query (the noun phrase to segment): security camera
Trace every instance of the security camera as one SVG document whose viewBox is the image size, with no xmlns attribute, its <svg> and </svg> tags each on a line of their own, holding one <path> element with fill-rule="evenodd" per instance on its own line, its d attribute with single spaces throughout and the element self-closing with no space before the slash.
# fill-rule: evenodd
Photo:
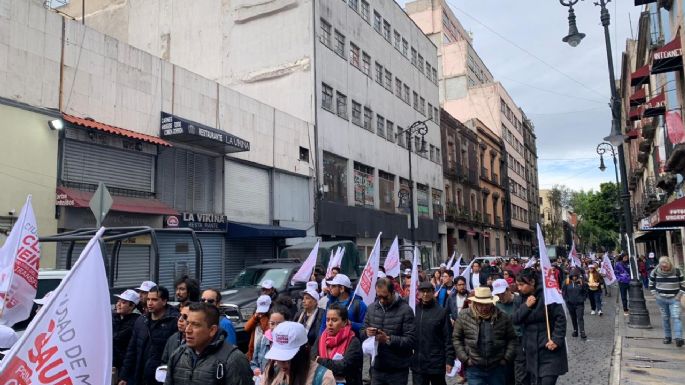
<svg viewBox="0 0 685 385">
<path fill-rule="evenodd" d="M 15 215 L 16 213 L 16 209 L 12 209 L 7 213 L 11 216 Z"/>
</svg>

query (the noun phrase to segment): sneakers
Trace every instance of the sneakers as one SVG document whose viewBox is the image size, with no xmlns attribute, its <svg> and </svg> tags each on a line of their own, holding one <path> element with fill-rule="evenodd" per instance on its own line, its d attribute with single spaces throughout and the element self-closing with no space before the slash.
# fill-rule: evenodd
<svg viewBox="0 0 685 385">
<path fill-rule="evenodd" d="M 587 334 L 586 336 L 585 332 L 581 332 L 580 336 L 582 340 L 583 338 L 583 340 L 587 339 Z"/>
<path fill-rule="evenodd" d="M 663 344 L 671 344 L 672 340 L 671 337 L 667 337 L 663 339 Z"/>
<path fill-rule="evenodd" d="M 598 313 L 599 316 L 602 316 L 603 314 L 602 310 L 599 310 Z"/>
<path fill-rule="evenodd" d="M 678 347 L 682 347 L 684 344 L 684 340 L 680 338 L 676 338 L 676 346 Z"/>
<path fill-rule="evenodd" d="M 573 337 L 578 337 L 578 333 L 577 331 L 573 331 L 572 336 Z"/>
<path fill-rule="evenodd" d="M 592 310 L 591 313 L 591 315 L 595 315 L 596 314 L 595 310 Z"/>
<path fill-rule="evenodd" d="M 629 311 L 628 310 L 624 310 L 624 316 L 628 316 L 629 315 Z"/>
</svg>

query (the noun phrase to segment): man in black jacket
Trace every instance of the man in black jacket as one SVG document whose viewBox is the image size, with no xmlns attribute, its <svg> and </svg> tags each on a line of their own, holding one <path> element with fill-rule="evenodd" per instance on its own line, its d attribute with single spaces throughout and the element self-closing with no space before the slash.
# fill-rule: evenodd
<svg viewBox="0 0 685 385">
<path fill-rule="evenodd" d="M 132 290 L 127 290 L 120 294 L 114 296 L 119 298 L 115 306 L 115 311 L 112 315 L 113 353 L 113 366 L 118 374 L 123 364 L 125 354 L 133 333 L 133 329 L 135 322 L 140 315 L 133 312 L 136 308 L 139 302 L 139 294 Z"/>
<path fill-rule="evenodd" d="M 217 307 L 204 303 L 190 303 L 186 331 L 186 344 L 175 351 L 169 359 L 168 370 L 164 384 L 169 385 L 252 385 L 252 374 L 246 356 L 235 346 L 225 342 L 225 333 L 219 326 L 220 313 Z"/>
<path fill-rule="evenodd" d="M 378 343 L 378 353 L 371 369 L 371 385 L 406 385 L 408 381 L 408 373 L 412 355 L 412 351 L 415 345 L 415 323 L 413 311 L 394 291 L 394 284 L 386 278 L 378 278 L 376 285 L 376 301 L 369 307 L 364 320 L 362 335 L 368 337 L 374 337 Z"/>
<path fill-rule="evenodd" d="M 118 385 L 155 385 L 160 383 L 155 380 L 155 371 L 160 364 L 164 348 L 169 337 L 177 331 L 178 310 L 168 305 L 169 290 L 159 285 L 149 290 L 147 301 L 148 315 L 140 317 L 135 321 L 132 337 L 128 347 L 121 373 L 121 379 Z"/>
<path fill-rule="evenodd" d="M 422 282 L 419 287 L 421 303 L 417 304 L 415 317 L 416 333 L 416 342 L 413 359 L 411 364 L 413 385 L 446 385 L 445 374 L 451 372 L 455 358 L 455 352 L 451 340 L 452 327 L 449 315 L 446 309 L 437 305 L 434 294 L 434 288 L 430 282 Z"/>
</svg>

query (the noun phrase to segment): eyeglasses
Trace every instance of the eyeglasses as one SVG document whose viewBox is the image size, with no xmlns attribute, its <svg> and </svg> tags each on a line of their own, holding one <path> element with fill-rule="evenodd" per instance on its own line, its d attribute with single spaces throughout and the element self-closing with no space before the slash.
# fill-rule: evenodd
<svg viewBox="0 0 685 385">
<path fill-rule="evenodd" d="M 214 299 L 209 299 L 203 298 L 200 300 L 204 303 L 214 304 L 217 301 Z"/>
</svg>

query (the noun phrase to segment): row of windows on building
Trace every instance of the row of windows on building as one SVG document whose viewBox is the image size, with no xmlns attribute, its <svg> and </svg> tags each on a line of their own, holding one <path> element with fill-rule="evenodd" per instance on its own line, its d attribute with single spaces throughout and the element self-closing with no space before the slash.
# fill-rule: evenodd
<svg viewBox="0 0 685 385">
<path fill-rule="evenodd" d="M 362 50 L 358 45 L 350 41 L 349 63 L 371 79 L 375 74 L 375 80 L 379 85 L 392 94 L 393 92 L 393 74 L 389 69 L 377 61 L 374 62 L 374 73 L 371 72 L 371 57 L 367 52 Z M 407 83 L 403 82 L 399 77 L 394 77 L 394 94 L 398 98 L 414 108 L 417 112 L 439 124 L 439 111 L 438 107 L 426 102 L 425 98 L 419 95 L 416 91 L 412 91 Z M 346 38 L 341 32 L 335 29 L 335 41 L 331 40 L 331 36 L 332 26 L 326 21 L 321 18 L 321 42 L 332 50 L 346 61 L 345 54 Z"/>
<path fill-rule="evenodd" d="M 407 214 L 409 209 L 409 202 L 397 201 L 395 188 L 397 176 L 378 169 L 378 184 L 374 172 L 374 168 L 358 162 L 353 162 L 354 205 L 359 207 L 376 208 L 375 191 L 377 187 L 379 196 L 378 208 L 385 212 Z M 324 199 L 348 205 L 348 160 L 337 155 L 324 151 L 323 156 L 324 190 Z M 434 217 L 438 217 L 443 214 L 442 205 L 442 191 L 432 188 L 427 185 L 416 183 L 416 190 L 417 209 L 419 216 L 430 217 L 430 208 L 432 204 Z M 410 186 L 408 179 L 399 177 L 399 189 L 408 191 Z"/>
<path fill-rule="evenodd" d="M 525 222 L 528 222 L 530 218 L 529 217 L 528 210 L 525 209 L 517 205 L 513 204 L 512 205 L 512 219 Z"/>
<path fill-rule="evenodd" d="M 351 9 L 361 16 L 361 18 L 369 24 L 373 23 L 373 29 L 383 37 L 387 42 L 391 44 L 413 65 L 432 82 L 437 85 L 438 79 L 437 66 L 431 65 L 415 48 L 410 46 L 406 38 L 403 37 L 397 29 L 393 29 L 391 24 L 387 19 L 383 18 L 380 12 L 375 8 L 373 12 L 373 20 L 371 20 L 370 7 L 369 3 L 364 0 L 342 0 L 348 4 Z"/>
<path fill-rule="evenodd" d="M 508 163 L 509 169 L 522 177 L 527 180 L 528 180 L 528 176 L 527 175 L 525 166 L 514 157 L 510 154 L 507 154 L 508 159 Z"/>
<path fill-rule="evenodd" d="M 514 149 L 516 151 L 520 154 L 525 156 L 524 154 L 527 152 L 525 148 L 521 142 L 517 138 L 513 136 L 512 132 L 504 125 L 502 125 L 502 131 L 505 141 L 511 145 Z"/>
<path fill-rule="evenodd" d="M 342 119 L 349 120 L 354 124 L 371 132 L 376 132 L 377 135 L 404 148 L 407 148 L 406 135 L 401 134 L 406 130 L 400 126 L 396 126 L 394 122 L 388 119 L 382 115 L 374 112 L 369 106 L 365 106 L 353 99 L 351 101 L 351 120 L 348 114 L 348 99 L 347 95 L 335 90 L 326 83 L 322 83 L 322 88 L 321 105 L 323 109 L 335 114 Z M 432 161 L 439 164 L 442 162 L 441 151 L 439 147 L 429 143 L 425 153 L 421 151 L 421 138 L 414 137 L 413 151 L 419 155 Z M 440 116 L 437 110 L 433 116 Z"/>
<path fill-rule="evenodd" d="M 501 112 L 509 121 L 516 129 L 523 136 L 522 129 L 523 123 L 517 119 L 514 113 L 505 101 L 501 97 L 500 101 L 501 107 Z"/>
<path fill-rule="evenodd" d="M 527 194 L 528 192 L 528 188 L 518 183 L 512 179 L 510 179 L 509 182 L 509 187 L 511 194 L 512 194 L 527 201 L 528 198 Z"/>
</svg>

